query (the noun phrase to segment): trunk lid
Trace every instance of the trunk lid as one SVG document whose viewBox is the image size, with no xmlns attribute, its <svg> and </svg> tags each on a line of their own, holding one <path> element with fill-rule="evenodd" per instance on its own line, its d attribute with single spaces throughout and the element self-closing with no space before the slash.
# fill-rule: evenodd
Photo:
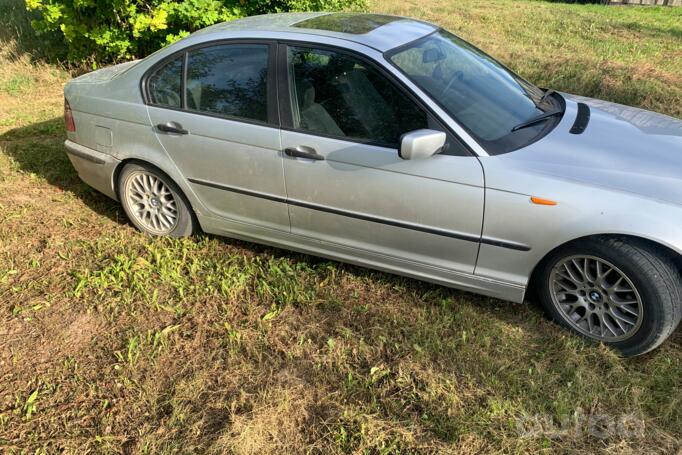
<svg viewBox="0 0 682 455">
<path fill-rule="evenodd" d="M 71 80 L 70 83 L 83 84 L 102 83 L 107 82 L 116 77 L 122 74 L 140 62 L 140 60 L 135 60 L 133 61 L 127 62 L 99 69 L 82 75 Z"/>
</svg>

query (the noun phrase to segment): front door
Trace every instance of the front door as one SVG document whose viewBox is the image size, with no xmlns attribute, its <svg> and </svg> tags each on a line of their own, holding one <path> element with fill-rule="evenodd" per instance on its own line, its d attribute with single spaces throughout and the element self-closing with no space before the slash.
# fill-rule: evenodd
<svg viewBox="0 0 682 455">
<path fill-rule="evenodd" d="M 371 63 L 356 55 L 333 49 L 281 45 L 280 52 L 285 52 L 288 78 L 290 101 L 282 103 L 289 112 L 283 112 L 282 148 L 285 152 L 284 165 L 292 233 L 393 259 L 399 259 L 473 274 L 478 251 L 483 217 L 484 189 L 483 173 L 479 161 L 467 152 L 452 134 L 448 133 L 448 141 L 441 153 L 425 160 L 402 160 L 397 153 L 401 134 L 423 128 L 446 130 L 406 93 Z"/>
<path fill-rule="evenodd" d="M 280 138 L 276 107 L 274 69 L 274 45 L 263 42 L 226 42 L 218 44 L 211 44 L 179 53 L 149 76 L 146 83 L 149 97 L 149 114 L 159 140 L 173 161 L 190 183 L 194 191 L 214 216 L 289 232 L 288 212 L 285 202 L 285 191 Z"/>
</svg>

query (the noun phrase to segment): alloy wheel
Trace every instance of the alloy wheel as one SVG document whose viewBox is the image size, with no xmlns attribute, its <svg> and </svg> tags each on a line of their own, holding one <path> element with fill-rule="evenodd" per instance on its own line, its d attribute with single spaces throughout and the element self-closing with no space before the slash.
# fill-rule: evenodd
<svg viewBox="0 0 682 455">
<path fill-rule="evenodd" d="M 621 341 L 634 335 L 642 323 L 643 315 L 642 299 L 633 283 L 624 272 L 611 263 L 594 256 L 576 255 L 562 259 L 554 266 L 549 277 L 550 293 L 554 304 L 569 325 L 579 332 L 592 338 L 608 342 Z"/>
<path fill-rule="evenodd" d="M 176 201 L 171 190 L 157 175 L 144 171 L 135 171 L 129 175 L 125 183 L 125 196 L 131 212 L 136 221 L 152 234 L 159 235 L 169 234 L 177 226 L 178 214 Z"/>
</svg>

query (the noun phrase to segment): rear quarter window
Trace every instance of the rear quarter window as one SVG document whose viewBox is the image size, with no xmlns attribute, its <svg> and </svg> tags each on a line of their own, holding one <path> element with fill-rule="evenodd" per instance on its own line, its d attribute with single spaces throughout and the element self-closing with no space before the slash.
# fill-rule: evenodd
<svg viewBox="0 0 682 455">
<path fill-rule="evenodd" d="M 182 107 L 182 73 L 183 57 L 180 56 L 160 67 L 148 78 L 148 90 L 150 102 L 156 105 L 180 108 Z"/>
</svg>

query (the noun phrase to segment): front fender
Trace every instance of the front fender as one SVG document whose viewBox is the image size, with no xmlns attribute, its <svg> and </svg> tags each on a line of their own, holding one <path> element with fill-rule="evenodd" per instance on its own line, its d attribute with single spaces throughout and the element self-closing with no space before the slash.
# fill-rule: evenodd
<svg viewBox="0 0 682 455">
<path fill-rule="evenodd" d="M 546 182 L 535 187 L 526 194 L 492 189 L 486 189 L 485 218 L 482 236 L 527 245 L 530 251 L 514 250 L 482 243 L 475 271 L 478 275 L 519 284 L 526 285 L 535 267 L 549 252 L 566 243 L 587 236 L 607 234 L 634 236 L 650 240 L 682 254 L 682 207 L 669 203 L 649 199 L 628 193 L 568 182 Z M 536 205 L 530 201 L 531 195 L 555 200 L 557 205 Z"/>
</svg>

